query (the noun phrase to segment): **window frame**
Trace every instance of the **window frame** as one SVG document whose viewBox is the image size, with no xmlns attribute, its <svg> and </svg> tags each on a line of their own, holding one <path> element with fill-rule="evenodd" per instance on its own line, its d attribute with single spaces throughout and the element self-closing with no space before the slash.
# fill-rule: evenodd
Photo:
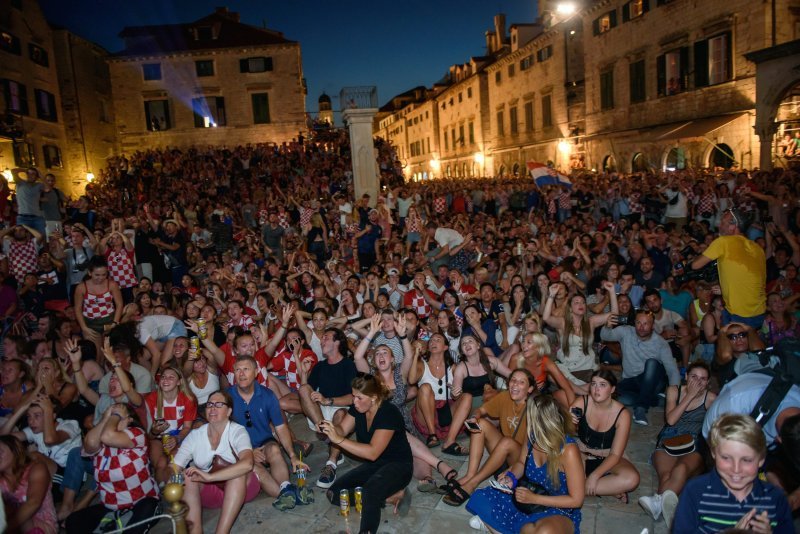
<svg viewBox="0 0 800 534">
<path fill-rule="evenodd" d="M 163 74 L 162 69 L 160 61 L 159 63 L 142 63 L 142 69 L 143 81 L 159 81 L 163 79 Z"/>
</svg>

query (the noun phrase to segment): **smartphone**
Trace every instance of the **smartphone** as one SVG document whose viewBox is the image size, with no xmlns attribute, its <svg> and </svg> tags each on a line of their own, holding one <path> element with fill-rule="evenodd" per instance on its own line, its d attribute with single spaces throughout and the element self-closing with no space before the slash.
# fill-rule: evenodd
<svg viewBox="0 0 800 534">
<path fill-rule="evenodd" d="M 492 478 L 490 482 L 490 486 L 495 489 L 504 493 L 506 493 L 510 494 L 514 491 L 512 489 L 498 482 L 496 479 Z"/>
<path fill-rule="evenodd" d="M 467 420 L 464 422 L 464 426 L 469 430 L 475 432 L 481 432 L 480 426 L 475 422 L 471 420 Z"/>
</svg>

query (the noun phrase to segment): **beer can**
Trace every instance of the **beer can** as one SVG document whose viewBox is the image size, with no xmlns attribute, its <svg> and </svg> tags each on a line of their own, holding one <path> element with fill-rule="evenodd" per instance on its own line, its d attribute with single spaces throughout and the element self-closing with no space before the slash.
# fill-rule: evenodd
<svg viewBox="0 0 800 534">
<path fill-rule="evenodd" d="M 195 351 L 200 348 L 200 340 L 198 336 L 197 336 L 192 335 L 189 339 L 190 343 L 190 347 L 194 349 Z"/>
<path fill-rule="evenodd" d="M 349 494 L 349 490 L 345 489 L 342 489 L 339 494 L 340 506 L 340 514 L 345 517 L 349 516 L 350 505 Z"/>
<path fill-rule="evenodd" d="M 301 488 L 305 486 L 306 478 L 306 470 L 302 468 L 296 470 L 296 484 L 298 488 Z"/>
<path fill-rule="evenodd" d="M 361 487 L 356 487 L 354 491 L 355 497 L 355 505 L 356 511 L 360 514 L 362 510 L 362 504 L 363 488 Z"/>
<path fill-rule="evenodd" d="M 200 340 L 201 339 L 205 339 L 207 335 L 207 328 L 206 323 L 204 319 L 198 318 L 196 321 L 198 327 Z"/>
</svg>

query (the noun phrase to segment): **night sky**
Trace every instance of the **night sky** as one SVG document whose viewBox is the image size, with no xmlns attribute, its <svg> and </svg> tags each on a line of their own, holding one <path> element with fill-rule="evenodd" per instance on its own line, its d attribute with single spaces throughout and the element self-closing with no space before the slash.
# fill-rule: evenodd
<svg viewBox="0 0 800 534">
<path fill-rule="evenodd" d="M 404 0 L 342 1 L 302 0 L 261 1 L 185 0 L 170 1 L 138 0 L 122 2 L 106 0 L 38 0 L 48 20 L 102 46 L 113 53 L 124 47 L 117 35 L 126 26 L 191 22 L 212 13 L 216 6 L 224 5 L 241 15 L 241 22 L 282 31 L 286 38 L 301 42 L 304 73 L 308 83 L 307 111 L 317 111 L 317 98 L 324 90 L 332 97 L 334 109 L 339 110 L 338 95 L 344 86 L 377 85 L 380 106 L 395 95 L 418 85 L 430 86 L 441 78 L 451 64 L 466 62 L 471 57 L 485 54 L 485 31 L 492 28 L 494 13 L 506 13 L 506 33 L 510 24 L 533 22 L 536 15 L 536 0 Z"/>
</svg>

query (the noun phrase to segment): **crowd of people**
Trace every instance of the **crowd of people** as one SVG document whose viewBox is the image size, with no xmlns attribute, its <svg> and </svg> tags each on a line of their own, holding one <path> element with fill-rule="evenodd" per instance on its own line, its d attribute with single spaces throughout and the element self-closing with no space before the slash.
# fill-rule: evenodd
<svg viewBox="0 0 800 534">
<path fill-rule="evenodd" d="M 633 175 L 575 173 L 570 186 L 538 186 L 526 176 L 405 183 L 391 145 L 375 142 L 382 184 L 377 198 L 354 194 L 347 131 L 331 130 L 287 143 L 142 151 L 114 158 L 80 198 L 70 199 L 36 169 L 14 169 L 14 196 L 3 183 L 0 273 L 0 482 L 9 532 L 86 532 L 109 520 L 143 533 L 158 508 L 160 488 L 169 481 L 183 480 L 190 532 L 201 533 L 203 509 L 220 508 L 216 532 L 230 532 L 243 505 L 263 491 L 280 512 L 313 503 L 315 486 L 332 505 L 359 507 L 359 533 L 377 533 L 385 505 L 402 515 L 411 505 L 414 478 L 417 491 L 441 494 L 446 505 L 468 507 L 472 528 L 500 532 L 580 532 L 582 505 L 587 495 L 627 500 L 640 483 L 640 472 L 626 453 L 633 424 L 662 426 L 652 456 L 657 492 L 640 498 L 639 506 L 674 532 L 717 532 L 731 527 L 763 533 L 794 532 L 792 516 L 800 507 L 800 386 L 795 380 L 768 407 L 760 400 L 782 365 L 799 354 L 800 179 L 792 171 L 690 171 Z M 307 463 L 314 447 L 326 450 L 324 464 Z M 299 436 L 293 417 L 305 418 L 310 432 Z M 649 409 L 664 403 L 664 421 L 657 421 Z M 337 474 L 346 456 L 358 465 Z M 461 473 L 447 462 L 467 461 Z"/>
</svg>

